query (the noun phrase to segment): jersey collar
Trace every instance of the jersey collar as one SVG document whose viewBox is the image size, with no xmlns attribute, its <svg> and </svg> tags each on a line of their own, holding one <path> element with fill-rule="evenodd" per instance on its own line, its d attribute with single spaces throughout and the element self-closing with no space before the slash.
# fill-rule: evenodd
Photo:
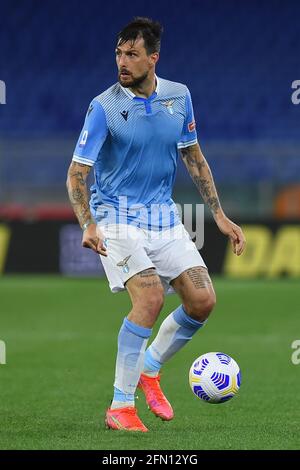
<svg viewBox="0 0 300 470">
<path fill-rule="evenodd" d="M 160 80 L 158 76 L 156 75 L 155 74 L 156 82 L 156 88 L 153 94 L 148 98 L 137 97 L 129 88 L 126 88 L 121 85 L 120 86 L 124 93 L 131 99 L 137 98 L 141 98 L 142 100 L 146 100 L 150 98 L 152 98 L 152 99 L 158 95 L 160 87 Z"/>
</svg>

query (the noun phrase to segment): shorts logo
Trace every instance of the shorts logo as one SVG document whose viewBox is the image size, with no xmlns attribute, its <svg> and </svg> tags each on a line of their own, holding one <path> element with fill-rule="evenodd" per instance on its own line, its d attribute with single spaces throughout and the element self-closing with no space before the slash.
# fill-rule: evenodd
<svg viewBox="0 0 300 470">
<path fill-rule="evenodd" d="M 87 141 L 88 136 L 88 132 L 86 129 L 83 133 L 81 140 L 79 144 L 79 147 L 84 147 Z"/>
<path fill-rule="evenodd" d="M 196 126 L 196 125 L 195 121 L 192 121 L 192 122 L 188 124 L 188 128 L 189 132 L 193 132 L 195 130 Z"/>
<path fill-rule="evenodd" d="M 174 100 L 170 100 L 160 103 L 165 106 L 166 106 L 166 108 L 170 114 L 174 114 L 174 111 L 172 106 L 173 106 L 175 100 L 173 99 Z"/>
<path fill-rule="evenodd" d="M 121 261 L 117 263 L 117 266 L 122 267 L 122 269 L 124 273 L 128 273 L 130 269 L 127 263 L 128 263 L 129 258 L 130 260 L 131 255 L 130 255 L 126 257 Z"/>
</svg>

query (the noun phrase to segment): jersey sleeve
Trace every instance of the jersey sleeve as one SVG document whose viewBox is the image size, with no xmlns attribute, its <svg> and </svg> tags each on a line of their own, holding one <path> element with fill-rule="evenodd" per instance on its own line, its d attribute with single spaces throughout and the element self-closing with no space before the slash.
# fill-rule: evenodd
<svg viewBox="0 0 300 470">
<path fill-rule="evenodd" d="M 93 166 L 97 159 L 100 150 L 108 134 L 108 128 L 105 113 L 100 103 L 94 98 L 89 107 L 86 116 L 83 128 L 79 137 L 72 159 L 73 161 L 91 166 Z"/>
<path fill-rule="evenodd" d="M 187 90 L 185 104 L 185 118 L 181 138 L 177 145 L 178 149 L 183 148 L 193 145 L 197 143 L 197 138 L 196 125 L 194 117 L 193 107 L 190 93 L 188 89 Z"/>
</svg>

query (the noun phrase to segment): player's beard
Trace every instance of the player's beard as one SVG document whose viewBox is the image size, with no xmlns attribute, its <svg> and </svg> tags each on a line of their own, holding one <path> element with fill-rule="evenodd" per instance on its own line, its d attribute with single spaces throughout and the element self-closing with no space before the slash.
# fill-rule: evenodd
<svg viewBox="0 0 300 470">
<path fill-rule="evenodd" d="M 129 80 L 123 81 L 120 77 L 120 71 L 118 77 L 119 82 L 123 87 L 127 88 L 136 88 L 140 86 L 148 77 L 148 72 L 147 72 L 139 77 L 131 77 L 131 80 Z"/>
</svg>

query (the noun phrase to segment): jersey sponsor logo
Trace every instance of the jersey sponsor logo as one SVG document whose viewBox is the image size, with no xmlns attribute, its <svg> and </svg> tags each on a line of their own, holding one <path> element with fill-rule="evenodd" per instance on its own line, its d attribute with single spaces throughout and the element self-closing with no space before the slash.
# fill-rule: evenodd
<svg viewBox="0 0 300 470">
<path fill-rule="evenodd" d="M 127 265 L 129 258 L 130 260 L 131 255 L 128 256 L 124 258 L 124 259 L 117 263 L 117 266 L 122 267 L 122 269 L 124 273 L 128 273 L 130 268 L 129 269 L 128 263 Z"/>
<path fill-rule="evenodd" d="M 87 141 L 88 136 L 88 132 L 89 131 L 85 130 L 82 135 L 81 142 L 80 140 L 79 147 L 84 147 Z"/>
<path fill-rule="evenodd" d="M 126 121 L 127 121 L 128 115 L 128 111 L 124 111 L 126 110 L 123 111 L 120 113 L 123 117 L 125 120 Z"/>
<path fill-rule="evenodd" d="M 165 106 L 166 106 L 166 108 L 170 114 L 174 114 L 173 105 L 175 100 L 173 99 L 174 100 L 170 100 L 160 103 Z"/>
<path fill-rule="evenodd" d="M 196 125 L 195 121 L 192 121 L 192 122 L 188 124 L 188 128 L 189 132 L 193 132 L 195 130 L 196 126 Z"/>
<path fill-rule="evenodd" d="M 267 225 L 244 225 L 243 228 L 247 241 L 247 247 L 246 258 L 240 259 L 236 262 L 236 257 L 228 245 L 224 267 L 224 273 L 230 277 L 245 278 L 253 278 L 261 276 L 265 276 L 268 278 L 277 278 L 282 275 L 295 278 L 300 276 L 300 251 L 299 247 L 300 233 L 300 225 L 282 225 L 275 234 Z M 268 261 L 266 264 L 266 253 L 268 253 Z"/>
</svg>

